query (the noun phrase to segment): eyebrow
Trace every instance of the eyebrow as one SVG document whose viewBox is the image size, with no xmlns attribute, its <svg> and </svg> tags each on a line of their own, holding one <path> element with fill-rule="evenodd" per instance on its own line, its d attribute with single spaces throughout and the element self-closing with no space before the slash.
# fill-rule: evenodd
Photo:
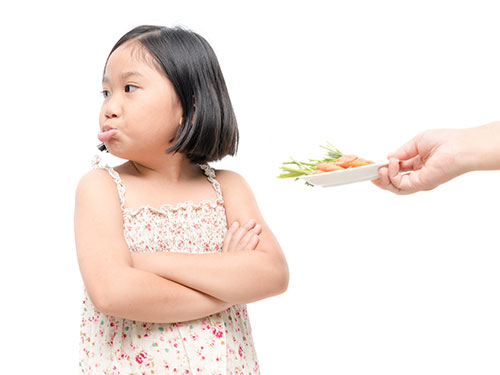
<svg viewBox="0 0 500 375">
<path fill-rule="evenodd" d="M 131 76 L 137 76 L 142 77 L 144 76 L 140 73 L 136 71 L 128 71 L 130 72 L 125 72 L 120 75 L 120 77 L 123 81 Z M 102 84 L 103 83 L 107 83 L 109 82 L 109 78 L 107 76 L 103 76 Z"/>
</svg>

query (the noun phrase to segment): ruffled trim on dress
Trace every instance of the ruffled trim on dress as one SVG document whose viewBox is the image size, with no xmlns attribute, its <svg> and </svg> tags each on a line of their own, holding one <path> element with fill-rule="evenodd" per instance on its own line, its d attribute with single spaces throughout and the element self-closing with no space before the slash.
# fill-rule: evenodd
<svg viewBox="0 0 500 375">
<path fill-rule="evenodd" d="M 114 180 L 117 186 L 120 200 L 120 205 L 123 213 L 132 216 L 136 216 L 144 210 L 148 210 L 151 212 L 158 214 L 167 214 L 167 212 L 174 212 L 188 209 L 199 210 L 205 207 L 209 207 L 214 209 L 218 206 L 223 205 L 224 202 L 220 185 L 216 178 L 215 170 L 207 164 L 197 164 L 204 172 L 208 180 L 212 185 L 217 195 L 216 201 L 204 200 L 198 203 L 197 204 L 190 200 L 178 203 L 175 207 L 168 203 L 161 205 L 158 209 L 149 205 L 143 205 L 136 208 L 125 208 L 125 187 L 117 171 L 112 167 L 107 164 L 103 166 L 101 164 L 102 159 L 99 154 L 95 154 L 91 161 L 91 169 L 103 168 L 107 170 Z"/>
<path fill-rule="evenodd" d="M 101 161 L 101 159 L 100 155 L 96 154 L 95 154 L 92 159 L 91 162 L 91 169 L 95 169 L 98 168 Z"/>
<path fill-rule="evenodd" d="M 165 214 L 168 212 L 175 212 L 181 210 L 185 210 L 191 208 L 195 210 L 202 209 L 207 206 L 211 208 L 215 208 L 223 202 L 220 198 L 215 200 L 216 201 L 204 200 L 198 203 L 197 204 L 190 200 L 183 202 L 178 203 L 175 207 L 167 203 L 162 205 L 158 208 L 153 207 L 149 205 L 143 205 L 137 208 L 125 208 L 122 210 L 129 215 L 134 216 L 138 215 L 141 211 L 145 210 L 149 210 L 151 212 L 159 214 Z"/>
</svg>

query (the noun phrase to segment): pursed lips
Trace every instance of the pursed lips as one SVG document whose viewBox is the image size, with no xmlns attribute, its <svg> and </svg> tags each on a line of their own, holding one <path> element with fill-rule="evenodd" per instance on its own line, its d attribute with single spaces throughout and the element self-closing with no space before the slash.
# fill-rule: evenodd
<svg viewBox="0 0 500 375">
<path fill-rule="evenodd" d="M 98 133 L 98 139 L 102 142 L 106 142 L 110 140 L 116 132 L 117 130 L 107 125 L 104 125 L 102 129 L 103 130 Z"/>
<path fill-rule="evenodd" d="M 111 127 L 108 125 L 104 125 L 102 129 L 102 132 L 105 132 L 111 130 L 116 130 L 116 129 Z"/>
</svg>

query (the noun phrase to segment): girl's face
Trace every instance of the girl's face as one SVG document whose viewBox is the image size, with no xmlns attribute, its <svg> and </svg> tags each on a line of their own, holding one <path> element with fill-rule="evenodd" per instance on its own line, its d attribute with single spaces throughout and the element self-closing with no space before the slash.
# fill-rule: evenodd
<svg viewBox="0 0 500 375">
<path fill-rule="evenodd" d="M 165 74 L 160 73 L 154 66 L 153 58 L 139 42 L 131 41 L 123 44 L 112 53 L 107 63 L 103 79 L 103 92 L 104 100 L 100 114 L 100 127 L 101 131 L 109 127 L 117 130 L 114 134 L 105 144 L 109 152 L 118 157 L 131 160 L 137 160 L 147 154 L 166 155 L 164 151 L 170 144 L 169 140 L 174 137 L 182 120 L 182 106 L 172 84 Z"/>
</svg>

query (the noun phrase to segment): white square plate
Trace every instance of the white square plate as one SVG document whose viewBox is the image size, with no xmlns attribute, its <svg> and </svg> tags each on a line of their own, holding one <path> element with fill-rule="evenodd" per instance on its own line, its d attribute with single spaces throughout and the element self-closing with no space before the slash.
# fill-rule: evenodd
<svg viewBox="0 0 500 375">
<path fill-rule="evenodd" d="M 302 176 L 298 177 L 314 185 L 325 187 L 335 186 L 369 180 L 373 180 L 379 178 L 378 169 L 382 166 L 388 165 L 388 161 L 384 162 L 372 164 L 364 166 L 348 168 L 347 169 L 310 175 Z"/>
</svg>

